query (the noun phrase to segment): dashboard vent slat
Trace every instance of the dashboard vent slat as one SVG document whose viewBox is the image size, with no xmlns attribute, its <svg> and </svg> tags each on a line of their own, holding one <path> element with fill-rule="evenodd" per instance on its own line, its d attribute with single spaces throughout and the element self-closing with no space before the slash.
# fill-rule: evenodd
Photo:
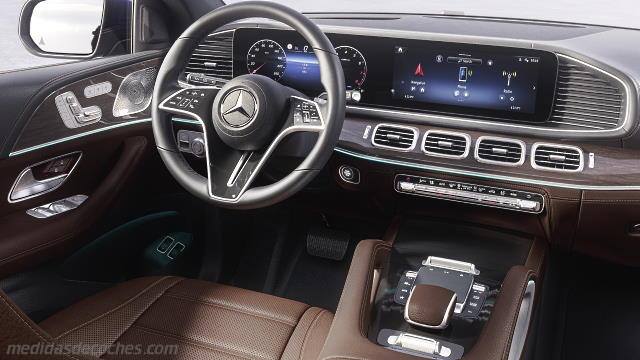
<svg viewBox="0 0 640 360">
<path fill-rule="evenodd" d="M 558 81 L 550 122 L 563 128 L 574 129 L 580 129 L 607 130 L 614 129 L 621 124 L 625 116 L 626 93 L 623 84 L 611 75 L 607 73 L 583 64 L 573 59 L 559 56 Z"/>
<path fill-rule="evenodd" d="M 433 156 L 460 159 L 462 159 L 467 157 L 470 147 L 470 137 L 466 134 L 462 133 L 434 130 L 428 130 L 423 139 L 422 150 L 425 154 Z"/>
<path fill-rule="evenodd" d="M 234 31 L 225 31 L 218 33 L 210 34 L 199 44 L 193 52 L 189 60 L 185 69 L 185 75 L 192 74 L 202 74 L 226 81 L 233 77 L 233 41 Z"/>
<path fill-rule="evenodd" d="M 533 168 L 537 169 L 568 172 L 578 172 L 582 171 L 584 164 L 584 156 L 582 150 L 577 147 L 565 145 L 549 144 L 537 143 L 533 145 L 532 150 L 531 163 Z"/>
<path fill-rule="evenodd" d="M 502 165 L 513 166 L 518 166 L 524 164 L 525 154 L 525 144 L 519 140 L 503 138 L 489 137 L 479 137 L 476 144 L 475 157 L 480 162 Z"/>
<path fill-rule="evenodd" d="M 388 124 L 378 124 L 374 130 L 372 138 L 372 144 L 377 147 L 401 151 L 409 151 L 414 150 L 418 135 L 418 130 L 414 128 L 405 126 Z"/>
</svg>

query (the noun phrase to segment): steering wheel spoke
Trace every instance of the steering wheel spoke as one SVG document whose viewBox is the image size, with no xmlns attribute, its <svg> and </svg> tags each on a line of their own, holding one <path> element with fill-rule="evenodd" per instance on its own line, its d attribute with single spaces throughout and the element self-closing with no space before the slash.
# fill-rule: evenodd
<svg viewBox="0 0 640 360">
<path fill-rule="evenodd" d="M 164 99 L 158 108 L 164 111 L 176 115 L 185 116 L 205 123 L 209 118 L 211 105 L 216 95 L 220 89 L 215 87 L 192 87 L 175 91 Z"/>
</svg>

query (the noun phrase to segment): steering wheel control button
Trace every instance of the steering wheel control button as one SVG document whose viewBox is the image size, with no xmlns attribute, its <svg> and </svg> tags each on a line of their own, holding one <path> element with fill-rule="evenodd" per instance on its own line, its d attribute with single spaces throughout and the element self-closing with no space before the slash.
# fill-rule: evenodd
<svg viewBox="0 0 640 360">
<path fill-rule="evenodd" d="M 320 114 L 317 107 L 316 103 L 312 101 L 294 97 L 292 99 L 293 117 L 294 125 L 321 125 L 321 121 Z"/>
<path fill-rule="evenodd" d="M 212 97 L 210 94 L 217 92 L 217 89 L 201 88 L 203 89 L 185 89 L 175 93 L 164 101 L 159 108 L 170 111 L 173 110 L 177 113 L 187 115 L 194 117 L 202 118 L 202 113 L 205 108 L 207 102 Z"/>
<path fill-rule="evenodd" d="M 230 126 L 238 128 L 246 126 L 255 119 L 258 105 L 255 96 L 249 91 L 240 88 L 233 90 L 226 94 L 222 101 L 221 108 L 222 119 Z"/>
<path fill-rule="evenodd" d="M 339 167 L 338 173 L 342 181 L 352 184 L 359 184 L 360 182 L 360 173 L 359 169 L 356 168 L 351 166 L 345 165 L 343 165 Z"/>
</svg>

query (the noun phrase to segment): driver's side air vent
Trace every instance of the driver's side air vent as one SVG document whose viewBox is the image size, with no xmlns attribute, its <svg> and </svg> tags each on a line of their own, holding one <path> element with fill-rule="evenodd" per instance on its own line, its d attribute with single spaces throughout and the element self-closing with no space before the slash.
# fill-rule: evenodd
<svg viewBox="0 0 640 360">
<path fill-rule="evenodd" d="M 553 144 L 539 143 L 535 143 L 532 148 L 531 153 L 531 164 L 534 169 L 568 172 L 578 172 L 582 171 L 584 164 L 584 157 L 581 149 L 573 146 Z"/>
<path fill-rule="evenodd" d="M 423 141 L 422 149 L 425 154 L 433 156 L 460 159 L 466 158 L 469 152 L 470 146 L 470 138 L 468 134 L 454 132 L 434 130 L 428 130 L 425 135 Z"/>
<path fill-rule="evenodd" d="M 185 69 L 185 75 L 192 74 L 201 74 L 225 80 L 230 80 L 233 76 L 233 54 L 232 50 L 234 31 L 225 31 L 208 35 L 196 48 L 189 60 Z"/>
<path fill-rule="evenodd" d="M 402 151 L 410 151 L 414 149 L 418 138 L 418 130 L 412 127 L 386 124 L 380 124 L 375 127 L 372 138 L 372 144 L 377 147 Z"/>
<path fill-rule="evenodd" d="M 485 136 L 478 138 L 475 149 L 475 157 L 480 162 L 500 165 L 515 166 L 521 165 L 524 163 L 525 155 L 525 144 L 521 141 L 513 139 L 500 138 L 496 137 L 488 137 Z"/>
</svg>

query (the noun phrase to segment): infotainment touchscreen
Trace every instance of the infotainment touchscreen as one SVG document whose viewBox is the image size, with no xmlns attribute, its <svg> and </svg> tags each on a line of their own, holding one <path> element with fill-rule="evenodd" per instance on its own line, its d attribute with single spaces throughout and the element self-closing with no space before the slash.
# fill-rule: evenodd
<svg viewBox="0 0 640 360">
<path fill-rule="evenodd" d="M 532 115 L 535 111 L 541 58 L 537 56 L 502 54 L 478 51 L 467 53 L 463 53 L 426 48 L 394 46 L 394 69 L 392 93 L 393 98 L 425 103 L 449 105 L 527 113 Z"/>
</svg>

